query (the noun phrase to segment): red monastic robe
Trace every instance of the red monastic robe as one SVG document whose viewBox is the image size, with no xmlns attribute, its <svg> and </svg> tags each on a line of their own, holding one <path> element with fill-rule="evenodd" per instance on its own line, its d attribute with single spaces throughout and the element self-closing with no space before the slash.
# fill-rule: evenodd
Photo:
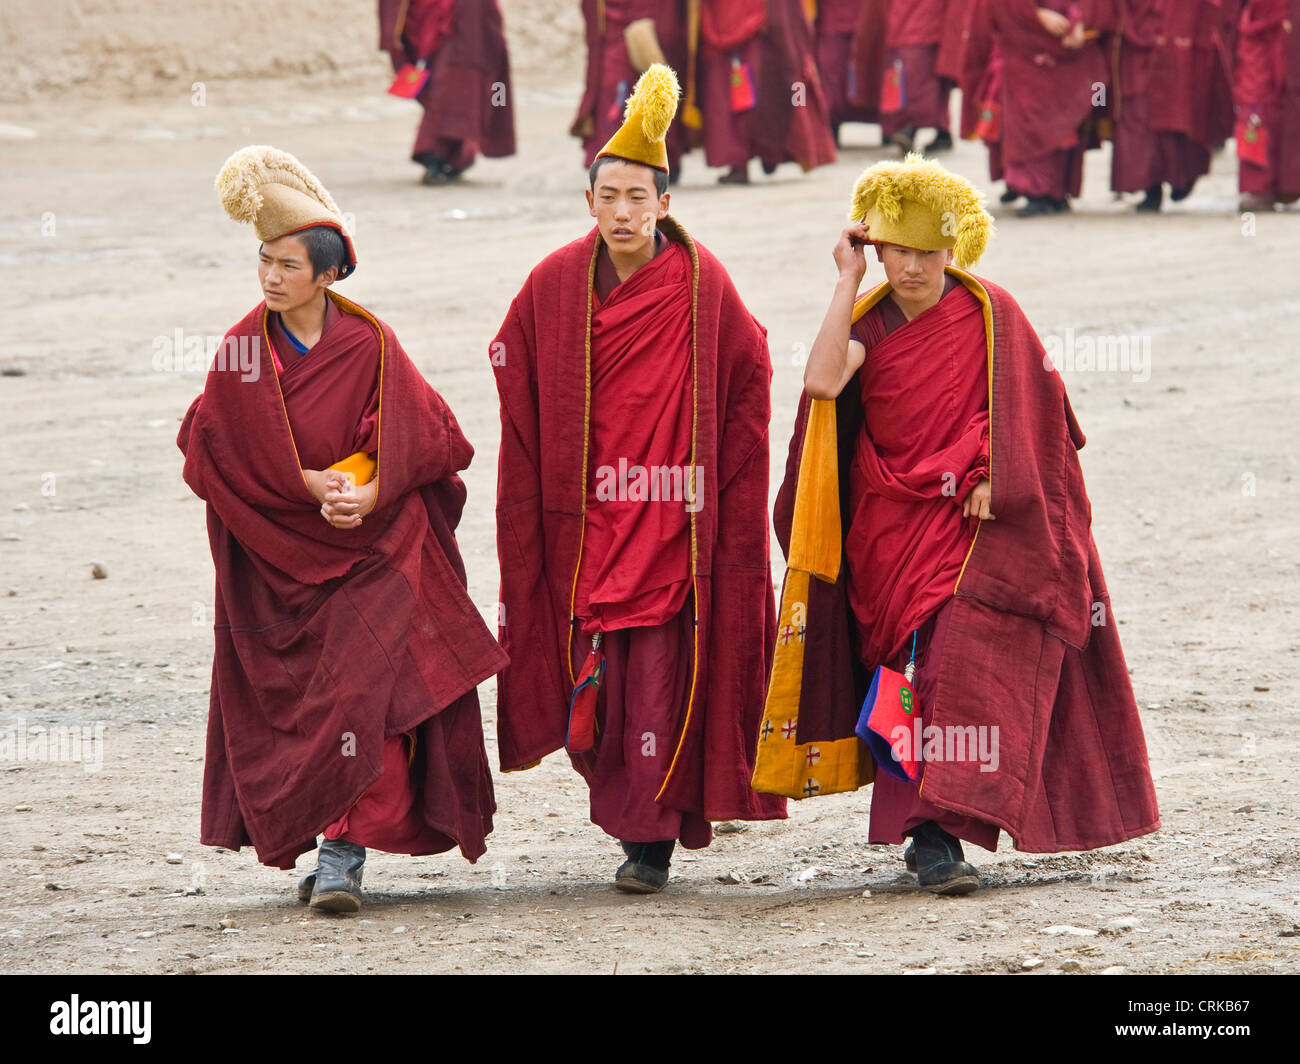
<svg viewBox="0 0 1300 1064">
<path fill-rule="evenodd" d="M 399 834 L 425 854 L 457 846 L 471 862 L 483 853 L 495 806 L 475 687 L 508 661 L 467 594 L 465 571 L 454 536 L 466 495 L 458 474 L 473 454 L 448 407 L 414 367 L 388 326 L 332 292 L 329 297 L 341 314 L 304 357 L 281 351 L 282 374 L 275 370 L 264 302 L 229 332 L 226 343 L 249 344 L 256 355 L 256 378 L 223 367 L 220 355 L 179 431 L 186 483 L 205 501 L 216 577 L 215 649 L 202 808 L 202 842 L 234 849 L 251 842 L 262 862 L 286 869 L 381 780 L 393 739 L 413 743 L 408 768 L 418 799 L 418 823 L 408 822 Z M 356 530 L 329 526 L 302 479 L 301 468 L 325 468 L 359 450 L 370 452 L 377 461 L 377 505 Z M 410 793 L 387 779 L 381 792 Z"/>
<path fill-rule="evenodd" d="M 379 0 L 380 49 L 389 53 L 395 71 L 409 62 L 427 61 L 431 73 L 427 84 L 417 98 L 424 110 L 411 158 L 423 166 L 439 158 L 455 171 L 465 170 L 481 154 L 491 158 L 514 155 L 516 148 L 508 52 L 498 0 Z"/>
<path fill-rule="evenodd" d="M 700 43 L 696 61 L 707 165 L 742 168 L 756 155 L 768 167 L 795 160 L 805 171 L 835 161 L 836 155 L 828 109 L 818 73 L 813 33 L 800 0 L 703 0 L 698 30 Z M 734 88 L 735 81 L 750 88 Z"/>
<path fill-rule="evenodd" d="M 876 122 L 878 118 L 878 101 L 884 49 L 885 0 L 819 0 L 815 28 L 818 72 L 833 129 L 845 122 Z"/>
<path fill-rule="evenodd" d="M 1112 190 L 1124 192 L 1142 191 L 1166 182 L 1174 189 L 1188 188 L 1209 170 L 1211 150 L 1232 133 L 1231 64 L 1227 41 L 1235 8 L 1233 0 L 1122 0 L 1114 73 Z"/>
<path fill-rule="evenodd" d="M 660 805 L 705 819 L 782 819 L 785 801 L 754 793 L 749 786 L 775 623 L 766 523 L 771 370 L 764 329 L 750 316 L 718 261 L 668 217 L 659 229 L 691 259 L 691 460 L 699 487 L 690 521 L 690 577 L 694 616 L 690 640 L 691 680 L 680 727 L 672 740 L 671 763 L 657 799 Z M 576 669 L 574 644 L 582 638 L 573 616 L 591 476 L 593 401 L 593 279 L 599 252 L 598 229 L 539 263 L 520 290 L 491 348 L 501 407 L 502 439 L 499 463 L 497 530 L 501 575 L 502 641 L 512 663 L 498 678 L 498 735 L 502 769 L 522 769 L 564 746 Z M 606 309 L 614 310 L 623 297 L 611 297 Z"/>
<path fill-rule="evenodd" d="M 1289 202 L 1300 196 L 1300 0 L 1247 0 L 1240 21 L 1234 94 L 1237 117 L 1236 136 L 1239 161 L 1239 191 Z"/>
<path fill-rule="evenodd" d="M 680 0 L 582 0 L 587 60 L 584 94 L 569 132 L 582 140 L 587 168 L 622 124 L 625 103 L 641 73 L 630 61 L 624 31 L 633 22 L 646 18 L 653 19 L 656 36 L 669 66 L 683 71 L 686 58 L 685 28 Z M 670 171 L 676 172 L 687 145 L 683 128 L 679 118 L 670 126 L 666 141 Z"/>
<path fill-rule="evenodd" d="M 949 100 L 951 84 L 941 77 L 937 68 L 941 44 L 960 23 L 956 4 L 949 0 L 896 0 L 888 5 L 887 54 L 884 77 L 896 81 L 897 89 L 890 93 L 882 86 L 882 101 L 891 98 L 899 103 L 896 108 L 889 104 L 882 107 L 881 126 L 886 137 L 903 128 L 933 128 L 942 132 L 949 131 Z"/>
<path fill-rule="evenodd" d="M 1026 195 L 1059 199 L 1080 194 L 1083 152 L 1090 144 L 1091 133 L 1085 127 L 1092 115 L 1099 86 L 1106 86 L 1108 71 L 1101 37 L 1090 39 L 1077 49 L 1067 48 L 1037 22 L 1036 7 L 1048 7 L 1083 23 L 1088 30 L 1104 34 L 1114 28 L 1113 0 L 1007 0 L 991 4 L 992 25 L 1003 61 L 1002 158 L 1008 184 Z"/>
<path fill-rule="evenodd" d="M 952 268 L 948 269 L 983 306 L 989 388 L 991 509 L 997 520 L 980 523 L 943 615 L 942 660 L 933 679 L 929 721 L 939 728 L 998 728 L 998 771 L 984 772 L 976 759 L 927 761 L 918 796 L 945 810 L 1007 830 L 1021 851 L 1083 850 L 1116 843 L 1157 830 L 1159 822 L 1142 729 L 1090 527 L 1091 512 L 1076 451 L 1084 442 L 1063 387 L 1030 323 L 1008 294 L 993 284 Z M 846 556 L 837 574 L 809 579 L 798 648 L 791 645 L 798 670 L 777 706 L 770 699 L 760 737 L 759 780 L 810 796 L 860 787 L 876 775 L 867 747 L 853 735 L 874 661 L 864 661 L 849 601 L 847 573 L 900 559 Z M 832 465 L 801 468 L 812 400 L 803 395 L 774 517 L 781 548 L 790 554 L 796 491 L 836 491 Z M 824 453 L 842 470 L 848 469 L 865 423 L 861 383 L 854 379 L 833 403 L 835 439 Z M 886 284 L 859 299 L 859 311 L 889 297 Z M 839 475 L 837 513 L 852 514 L 844 476 Z M 842 515 L 843 525 L 819 527 L 818 534 L 842 538 L 852 530 Z M 926 378 L 918 375 L 913 387 L 924 392 Z M 871 373 L 871 353 L 862 370 Z"/>
</svg>

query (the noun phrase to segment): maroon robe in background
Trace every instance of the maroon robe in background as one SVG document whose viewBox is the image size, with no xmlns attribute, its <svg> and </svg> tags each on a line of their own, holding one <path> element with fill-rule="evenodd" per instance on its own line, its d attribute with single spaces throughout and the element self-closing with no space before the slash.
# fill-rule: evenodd
<svg viewBox="0 0 1300 1064">
<path fill-rule="evenodd" d="M 1142 728 L 1090 526 L 1091 512 L 1076 451 L 1084 441 L 1058 373 L 1050 367 L 1034 329 L 1009 294 L 989 282 L 950 270 L 965 286 L 979 285 L 990 300 L 993 329 L 990 410 L 991 521 L 981 522 L 943 621 L 941 663 L 932 678 L 931 723 L 938 727 L 998 727 L 998 771 L 981 772 L 977 759 L 926 762 L 917 796 L 936 807 L 1007 830 L 1020 850 L 1038 852 L 1093 849 L 1156 831 L 1159 821 Z M 848 577 L 843 568 L 836 582 L 809 582 L 804 667 L 796 740 L 800 745 L 852 737 L 870 676 L 870 664 L 860 659 L 848 595 Z M 864 418 L 859 380 L 852 380 L 835 400 L 842 515 L 850 513 L 846 473 Z M 810 401 L 803 395 L 773 518 L 778 539 L 788 555 L 795 496 Z M 876 561 L 846 557 L 848 567 Z"/>
<path fill-rule="evenodd" d="M 685 248 L 691 259 L 694 400 L 692 454 L 701 487 L 692 519 L 692 684 L 683 719 L 671 741 L 671 762 L 658 804 L 706 820 L 784 818 L 785 799 L 756 794 L 750 786 L 776 627 L 766 520 L 771 368 L 764 331 L 744 306 L 721 265 L 668 217 L 658 224 L 667 239 Z M 525 768 L 564 745 L 575 669 L 575 646 L 581 638 L 572 616 L 588 489 L 588 352 L 593 275 L 598 257 L 599 229 L 553 253 L 536 266 L 514 300 L 493 345 L 502 429 L 498 483 L 497 530 L 503 612 L 500 636 L 512 663 L 498 678 L 498 732 L 502 769 Z"/>
<path fill-rule="evenodd" d="M 1236 132 L 1239 161 L 1239 188 L 1242 193 L 1289 202 L 1300 196 L 1300 0 L 1246 0 L 1239 27 L 1234 92 L 1238 124 Z M 1266 137 L 1263 165 L 1242 157 L 1245 136 Z"/>
<path fill-rule="evenodd" d="M 586 27 L 587 66 L 584 94 L 569 132 L 582 140 L 586 166 L 590 167 L 596 156 L 622 124 L 625 103 L 642 71 L 636 69 L 629 58 L 625 40 L 625 29 L 630 23 L 645 18 L 653 19 L 657 38 L 669 66 L 679 71 L 685 68 L 686 44 L 681 0 L 583 0 L 582 9 Z M 688 145 L 680 119 L 670 125 L 666 141 L 670 172 L 676 173 Z"/>
<path fill-rule="evenodd" d="M 887 137 L 903 129 L 933 128 L 940 132 L 950 132 L 949 103 L 951 83 L 939 75 L 937 68 L 941 43 L 951 34 L 954 23 L 949 16 L 948 8 L 958 6 L 949 0 L 896 0 L 889 4 L 885 77 L 901 77 L 901 109 L 881 113 L 882 132 Z"/>
<path fill-rule="evenodd" d="M 428 84 L 417 98 L 424 110 L 412 154 L 412 160 L 426 166 L 439 160 L 456 173 L 470 167 L 479 154 L 492 158 L 514 155 L 516 149 L 509 61 L 501 13 L 496 0 L 379 0 L 380 49 L 389 53 L 395 71 L 408 63 L 426 59 L 430 69 Z"/>
<path fill-rule="evenodd" d="M 993 29 L 1003 60 L 1002 158 L 1007 184 L 1027 196 L 1064 200 L 1081 192 L 1083 152 L 1089 145 L 1089 131 L 1084 128 L 1092 116 L 1097 86 L 1104 86 L 1109 76 L 1101 39 L 1089 39 L 1076 49 L 1069 49 L 1040 25 L 1035 12 L 1038 6 L 1080 15 L 1086 29 L 1108 33 L 1116 23 L 1112 0 L 1000 0 L 990 5 Z"/>
<path fill-rule="evenodd" d="M 1209 171 L 1211 150 L 1232 134 L 1231 74 L 1227 41 L 1232 13 L 1222 0 L 1122 0 L 1114 80 L 1112 190 L 1120 192 L 1144 191 L 1167 182 L 1173 190 L 1189 190 L 1196 180 Z"/>
<path fill-rule="evenodd" d="M 707 165 L 741 169 L 756 155 L 768 170 L 785 161 L 796 161 L 804 171 L 836 161 L 836 153 L 828 110 L 817 69 L 815 40 L 800 0 L 703 0 L 700 24 L 700 50 L 697 59 L 700 107 L 703 118 L 703 141 Z M 733 65 L 749 69 L 754 89 L 754 107 L 734 112 L 731 86 Z M 796 86 L 803 100 L 795 103 Z"/>
<path fill-rule="evenodd" d="M 877 49 L 876 68 L 869 85 L 863 83 L 855 48 L 866 15 L 870 18 L 872 8 L 884 12 L 882 0 L 819 0 L 815 30 L 818 70 L 831 124 L 837 135 L 839 125 L 849 121 L 871 123 L 878 121 L 879 64 L 883 57 L 883 48 Z M 877 36 L 876 43 L 884 43 Z"/>
<path fill-rule="evenodd" d="M 471 862 L 483 853 L 495 806 L 475 687 L 507 662 L 466 592 L 465 571 L 453 533 L 466 498 L 459 472 L 473 454 L 448 407 L 406 356 L 389 327 L 332 292 L 329 297 L 343 313 L 309 352 L 275 373 L 263 302 L 227 336 L 257 347 L 256 380 L 215 363 L 179 432 L 186 482 L 205 502 L 216 577 L 215 647 L 202 806 L 202 843 L 234 849 L 251 842 L 264 864 L 287 868 L 381 779 L 387 739 L 412 734 L 415 758 L 409 767 L 420 799 L 423 853 L 458 847 Z M 357 529 L 340 530 L 326 523 L 300 469 L 326 467 L 360 449 L 374 452 L 377 505 Z"/>
</svg>

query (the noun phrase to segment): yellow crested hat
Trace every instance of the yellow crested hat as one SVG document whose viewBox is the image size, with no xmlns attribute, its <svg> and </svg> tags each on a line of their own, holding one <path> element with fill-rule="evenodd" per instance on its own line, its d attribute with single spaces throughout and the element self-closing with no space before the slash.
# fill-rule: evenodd
<svg viewBox="0 0 1300 1064">
<path fill-rule="evenodd" d="M 963 269 L 973 266 L 983 254 L 994 231 L 992 216 L 983 208 L 983 197 L 969 181 L 916 153 L 909 153 L 902 162 L 888 161 L 875 164 L 864 171 L 855 183 L 850 210 L 850 220 L 864 222 L 871 240 L 927 250 L 954 249 L 955 264 Z"/>
<path fill-rule="evenodd" d="M 251 222 L 259 240 L 268 241 L 318 225 L 334 228 L 344 239 L 348 260 L 340 272 L 340 278 L 348 276 L 357 266 L 355 248 L 336 203 L 317 178 L 292 155 L 270 146 L 252 145 L 238 150 L 225 161 L 216 179 L 215 187 L 223 207 L 231 218 L 240 222 Z"/>
<path fill-rule="evenodd" d="M 667 172 L 669 168 L 665 137 L 677 109 L 680 88 L 675 71 L 661 63 L 653 63 L 641 75 L 626 102 L 624 122 L 596 156 L 615 156 Z"/>
</svg>

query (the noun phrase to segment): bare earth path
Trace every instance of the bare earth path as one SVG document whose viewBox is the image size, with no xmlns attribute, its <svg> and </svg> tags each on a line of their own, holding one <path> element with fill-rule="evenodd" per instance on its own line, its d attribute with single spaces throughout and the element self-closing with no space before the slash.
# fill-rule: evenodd
<svg viewBox="0 0 1300 1064">
<path fill-rule="evenodd" d="M 1235 163 L 1224 155 L 1190 201 L 1159 217 L 1138 217 L 1109 199 L 1105 158 L 1091 158 L 1084 198 L 1073 215 L 1024 223 L 1008 216 L 979 272 L 1011 290 L 1045 337 L 1131 337 L 1150 364 L 1064 374 L 1089 442 L 1083 453 L 1098 540 L 1143 714 L 1165 827 L 1145 839 L 1094 854 L 1043 856 L 974 853 L 988 887 L 966 899 L 917 894 L 896 849 L 865 845 L 869 791 L 792 806 L 791 820 L 720 835 L 711 850 L 677 857 L 669 890 L 646 900 L 610 890 L 618 847 L 586 821 L 584 789 L 561 756 L 528 773 L 497 777 L 498 827 L 481 862 L 372 854 L 365 877 L 373 901 L 356 919 L 317 917 L 295 904 L 292 876 L 197 844 L 211 633 L 212 576 L 201 505 L 181 481 L 174 432 L 203 375 L 154 369 L 175 336 L 219 336 L 257 301 L 252 235 L 222 215 L 210 184 L 225 155 L 245 143 L 273 143 L 303 157 L 354 217 L 361 269 L 339 289 L 390 322 L 477 446 L 461 539 L 475 599 L 490 613 L 497 589 L 493 512 L 497 416 L 486 346 L 531 264 L 587 229 L 577 148 L 563 135 L 577 94 L 576 75 L 519 86 L 520 157 L 480 163 L 457 188 L 422 189 L 407 158 L 415 110 L 372 83 L 210 83 L 202 110 L 183 91 L 170 98 L 0 107 L 0 367 L 26 371 L 0 378 L 0 430 L 9 459 L 0 509 L 0 739 L 10 738 L 0 770 L 0 970 L 18 972 L 611 972 L 999 971 L 1260 972 L 1300 970 L 1297 617 L 1300 582 L 1295 315 L 1300 216 L 1235 214 Z M 792 166 L 748 189 L 718 188 L 695 156 L 673 194 L 674 214 L 727 264 L 743 297 L 769 330 L 774 362 L 773 486 L 783 463 L 807 349 L 834 281 L 830 253 L 856 172 L 880 153 L 850 148 L 838 165 L 803 177 Z M 103 726 L 103 767 L 19 757 L 15 737 L 41 727 Z M 982 149 L 961 143 L 950 164 L 980 181 L 986 173 Z M 493 683 L 482 690 L 488 736 L 494 728 Z"/>
</svg>

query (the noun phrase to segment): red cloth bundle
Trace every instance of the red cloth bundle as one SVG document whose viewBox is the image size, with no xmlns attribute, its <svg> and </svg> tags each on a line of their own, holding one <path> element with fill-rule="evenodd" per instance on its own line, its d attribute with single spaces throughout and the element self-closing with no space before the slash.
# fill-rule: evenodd
<svg viewBox="0 0 1300 1064">
<path fill-rule="evenodd" d="M 904 107 L 903 65 L 901 58 L 898 58 L 886 69 L 881 89 L 880 110 L 882 114 L 895 114 L 901 112 Z"/>
<path fill-rule="evenodd" d="M 867 693 L 855 732 L 869 747 L 878 766 L 900 780 L 915 781 L 919 775 L 919 762 L 915 755 L 919 753 L 913 740 L 913 722 L 920 719 L 913 690 L 904 675 L 882 666 L 877 668 Z"/>
<path fill-rule="evenodd" d="M 571 696 L 569 724 L 565 744 L 569 753 L 580 753 L 593 748 L 596 731 L 596 705 L 599 689 L 604 674 L 605 660 L 601 645 L 602 633 L 597 632 L 593 639 L 591 650 L 578 677 Z"/>
<path fill-rule="evenodd" d="M 388 89 L 388 93 L 401 98 L 414 99 L 423 91 L 429 80 L 430 74 L 425 61 L 422 60 L 415 64 L 407 63 L 398 70 L 392 83 Z"/>
</svg>

